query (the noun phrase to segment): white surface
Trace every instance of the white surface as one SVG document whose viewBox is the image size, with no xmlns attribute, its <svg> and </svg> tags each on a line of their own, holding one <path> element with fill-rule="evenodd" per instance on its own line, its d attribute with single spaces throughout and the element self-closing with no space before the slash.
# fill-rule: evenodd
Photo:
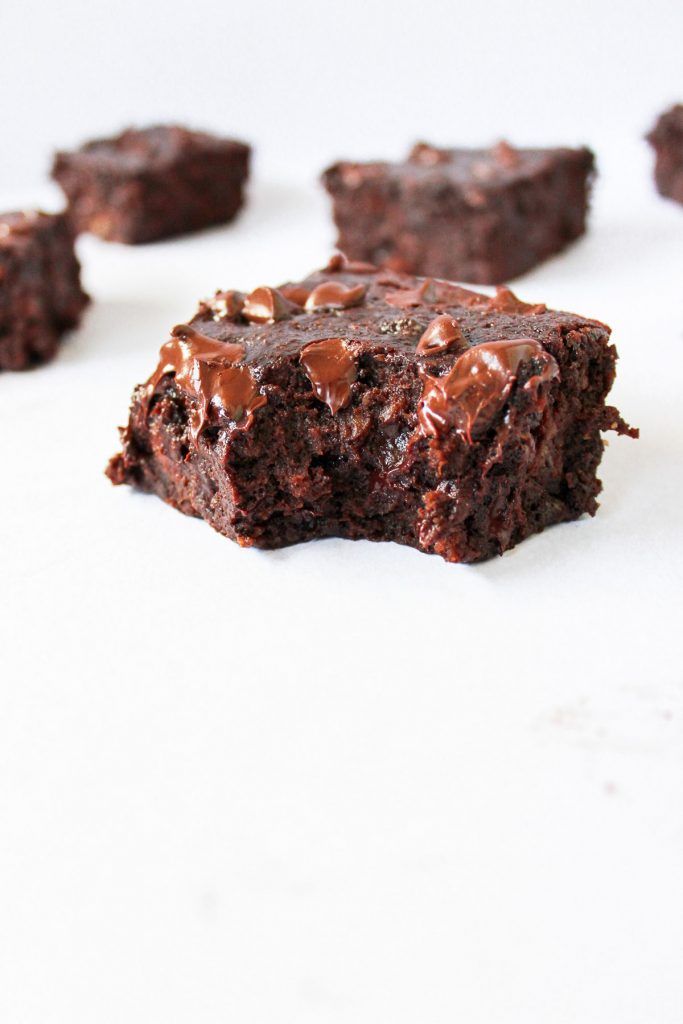
<svg viewBox="0 0 683 1024">
<path fill-rule="evenodd" d="M 681 5 L 575 5 L 549 17 L 553 5 L 487 6 L 482 37 L 474 35 L 475 15 L 453 7 L 442 32 L 435 4 L 395 7 L 397 20 L 364 3 L 362 24 L 382 39 L 380 90 L 368 88 L 369 45 L 355 8 L 249 6 L 260 43 L 251 45 L 246 6 L 211 21 L 202 2 L 184 26 L 185 8 L 153 2 L 132 22 L 128 5 L 87 9 L 100 33 L 76 33 L 78 6 L 2 5 L 3 64 L 11 145 L 0 169 L 6 188 L 24 183 L 50 146 L 117 122 L 170 113 L 220 125 L 219 102 L 245 136 L 262 142 L 261 175 L 236 226 L 170 244 L 128 250 L 84 238 L 79 248 L 94 304 L 56 362 L 38 372 L 0 377 L 0 1021 L 4 1024 L 306 1024 L 679 1024 L 683 1016 L 683 675 L 681 651 L 683 436 L 679 406 L 683 363 L 683 212 L 652 192 L 650 158 L 638 136 L 677 83 Z M 152 498 L 111 487 L 103 474 L 134 383 L 148 376 L 167 331 L 216 287 L 273 283 L 326 261 L 333 235 L 313 174 L 337 152 L 400 152 L 415 137 L 486 139 L 506 132 L 516 138 L 583 137 L 598 144 L 602 175 L 589 237 L 518 284 L 520 295 L 610 322 L 621 357 L 614 401 L 643 432 L 640 442 L 611 438 L 601 472 L 606 487 L 597 518 L 555 528 L 482 567 L 459 567 L 395 546 L 329 541 L 272 553 L 245 551 Z M 215 89 L 185 43 L 199 23 L 214 63 Z M 297 178 L 265 173 L 292 155 L 301 143 Z M 459 97 L 462 80 L 471 84 L 467 110 L 444 107 L 444 90 Z M 141 85 L 145 56 L 160 70 Z M 513 42 L 528 60 L 513 62 Z"/>
<path fill-rule="evenodd" d="M 337 157 L 399 156 L 417 137 L 448 145 L 489 143 L 502 135 L 520 143 L 589 143 L 603 149 L 608 141 L 643 135 L 658 112 L 681 95 L 680 44 L 683 33 L 683 3 L 673 0 L 545 0 L 486 0 L 486 4 L 456 0 L 288 0 L 87 0 L 2 0 L 0 7 L 0 94 L 3 98 L 3 141 L 0 188 L 38 181 L 49 165 L 51 151 L 132 123 L 175 119 L 242 136 L 256 145 L 256 168 L 268 179 L 305 166 L 314 172 Z"/>
</svg>

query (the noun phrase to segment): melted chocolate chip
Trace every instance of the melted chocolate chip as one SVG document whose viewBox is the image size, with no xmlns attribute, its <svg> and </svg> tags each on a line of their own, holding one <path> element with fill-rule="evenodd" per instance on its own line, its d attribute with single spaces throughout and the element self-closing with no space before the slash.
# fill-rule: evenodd
<svg viewBox="0 0 683 1024">
<path fill-rule="evenodd" d="M 245 299 L 242 313 L 249 321 L 257 323 L 270 323 L 288 318 L 295 310 L 295 306 L 277 289 L 263 286 L 255 289 Z"/>
<path fill-rule="evenodd" d="M 474 435 L 487 429 L 503 407 L 522 363 L 534 359 L 543 367 L 524 385 L 527 389 L 559 376 L 559 370 L 555 359 L 545 351 L 540 343 L 532 339 L 499 340 L 474 346 L 458 357 L 449 373 L 438 379 L 425 374 L 423 380 L 423 392 L 418 408 L 418 421 L 421 432 L 426 436 L 437 436 L 451 429 L 463 435 L 469 444 Z"/>
<path fill-rule="evenodd" d="M 441 149 L 427 143 L 419 142 L 414 145 L 409 155 L 409 161 L 420 164 L 424 166 L 432 166 L 444 163 L 448 163 L 452 157 L 448 150 Z"/>
<path fill-rule="evenodd" d="M 287 284 L 280 287 L 281 294 L 290 302 L 302 308 L 303 308 L 310 293 L 310 289 L 302 285 L 294 284 Z"/>
<path fill-rule="evenodd" d="M 343 408 L 350 400 L 352 384 L 356 377 L 356 361 L 354 355 L 347 347 L 344 340 L 340 338 L 328 338 L 319 341 L 311 342 L 303 348 L 300 354 L 300 360 L 317 397 L 327 404 L 333 414 Z"/>
<path fill-rule="evenodd" d="M 197 358 L 209 358 L 213 356 L 224 359 L 232 363 L 241 361 L 244 357 L 245 351 L 244 345 L 239 342 L 234 343 L 221 341 L 199 331 L 190 324 L 181 324 L 174 327 L 171 332 L 172 337 L 195 347 Z"/>
<path fill-rule="evenodd" d="M 435 282 L 431 279 L 427 278 L 416 288 L 401 288 L 395 291 L 387 291 L 384 298 L 387 304 L 402 308 L 406 308 L 424 305 L 430 305 L 437 301 L 438 294 Z"/>
<path fill-rule="evenodd" d="M 163 375 L 174 374 L 177 386 L 196 399 L 196 406 L 190 413 L 190 429 L 195 439 L 206 423 L 210 407 L 224 412 L 237 423 L 244 420 L 247 427 L 251 424 L 254 412 L 266 404 L 266 398 L 259 393 L 248 366 L 238 365 L 244 357 L 245 351 L 243 344 L 223 342 L 205 335 L 188 325 L 178 325 L 172 332 L 172 338 L 161 348 L 158 366 L 148 383 L 148 394 L 150 398 Z"/>
<path fill-rule="evenodd" d="M 358 274 L 373 273 L 377 270 L 376 266 L 367 262 L 351 260 L 342 253 L 336 253 L 331 258 L 327 266 L 323 268 L 323 272 L 331 273 L 338 272 L 345 272 Z"/>
<path fill-rule="evenodd" d="M 366 290 L 366 286 L 362 285 L 348 287 L 337 281 L 326 281 L 316 286 L 307 297 L 304 308 L 309 312 L 327 308 L 338 309 L 351 307 L 362 303 Z"/>
<path fill-rule="evenodd" d="M 238 291 L 229 290 L 225 291 L 219 291 L 210 299 L 201 304 L 205 309 L 211 313 L 213 319 L 218 322 L 225 320 L 236 320 L 242 311 L 244 304 L 245 298 L 244 294 Z"/>
<path fill-rule="evenodd" d="M 496 289 L 496 295 L 488 301 L 488 305 L 489 309 L 501 312 L 535 315 L 546 312 L 547 307 L 543 304 L 531 304 L 523 302 L 515 295 L 511 289 L 505 286 L 498 286 Z"/>
<path fill-rule="evenodd" d="M 501 140 L 491 148 L 491 153 L 497 163 L 508 168 L 513 168 L 519 165 L 520 161 L 520 153 L 511 144 L 504 140 Z"/>
<path fill-rule="evenodd" d="M 437 295 L 437 304 L 444 305 L 456 305 L 474 308 L 487 306 L 489 300 L 485 295 L 446 281 L 437 281 L 435 284 Z"/>
<path fill-rule="evenodd" d="M 465 345 L 465 339 L 459 324 L 453 317 L 446 315 L 441 315 L 432 320 L 422 335 L 416 347 L 416 353 L 427 356 L 452 350 Z"/>
</svg>

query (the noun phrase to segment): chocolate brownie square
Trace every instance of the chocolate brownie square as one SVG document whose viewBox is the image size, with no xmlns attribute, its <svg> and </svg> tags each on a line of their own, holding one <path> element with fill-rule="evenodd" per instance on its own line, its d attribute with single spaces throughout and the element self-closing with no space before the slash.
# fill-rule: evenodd
<svg viewBox="0 0 683 1024">
<path fill-rule="evenodd" d="M 517 149 L 503 141 L 489 149 L 441 149 L 422 143 L 416 145 L 403 163 L 337 163 L 323 173 L 323 182 L 332 199 L 339 248 L 352 258 L 369 261 L 399 271 L 493 285 L 516 277 L 562 249 L 585 231 L 590 190 L 594 172 L 594 156 L 588 149 Z"/>
<path fill-rule="evenodd" d="M 683 204 L 683 105 L 679 104 L 672 107 L 660 116 L 647 138 L 656 153 L 655 172 L 656 186 L 659 194 Z"/>
<path fill-rule="evenodd" d="M 65 217 L 38 212 L 12 212 L 0 215 L 0 370 L 20 370 L 45 362 L 54 356 L 64 333 L 78 324 L 82 312 L 89 300 L 80 283 L 80 267 L 74 251 L 74 239 Z"/>
<path fill-rule="evenodd" d="M 88 142 L 76 151 L 56 153 L 51 174 L 64 191 L 68 202 L 68 213 L 76 232 L 88 231 L 108 240 L 134 244 L 180 235 L 232 220 L 243 203 L 243 191 L 249 168 L 250 148 L 243 143 L 172 125 L 160 125 L 141 130 L 129 129 L 115 137 Z"/>
<path fill-rule="evenodd" d="M 148 381 L 135 389 L 128 426 L 122 430 L 123 450 L 109 462 L 110 480 L 154 493 L 184 513 L 199 517 L 243 546 L 271 548 L 329 536 L 397 541 L 455 562 L 473 562 L 502 552 L 544 527 L 596 512 L 601 485 L 595 474 L 603 453 L 602 430 L 636 434 L 605 401 L 614 379 L 616 355 L 605 324 L 522 302 L 504 287 L 492 298 L 447 282 L 376 271 L 372 266 L 335 257 L 324 270 L 279 288 L 259 287 L 249 294 L 227 290 L 202 303 L 192 321 L 174 328 Z"/>
</svg>

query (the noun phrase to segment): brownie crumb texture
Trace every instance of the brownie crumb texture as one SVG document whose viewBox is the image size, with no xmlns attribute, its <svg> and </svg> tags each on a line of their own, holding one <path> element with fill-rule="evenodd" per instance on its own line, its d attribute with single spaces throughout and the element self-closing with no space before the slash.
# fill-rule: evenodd
<svg viewBox="0 0 683 1024">
<path fill-rule="evenodd" d="M 662 114 L 647 137 L 655 152 L 655 182 L 658 191 L 661 195 L 683 204 L 683 105 L 677 104 Z"/>
<path fill-rule="evenodd" d="M 518 149 L 504 141 L 488 149 L 442 149 L 418 142 L 404 162 L 338 163 L 324 171 L 323 182 L 331 197 L 339 247 L 351 257 L 372 262 L 398 271 L 485 284 L 498 284 L 518 276 L 564 248 L 584 233 L 595 166 L 594 156 L 587 148 Z"/>
<path fill-rule="evenodd" d="M 32 211 L 0 214 L 0 370 L 23 370 L 53 359 L 64 333 L 78 324 L 83 310 L 89 300 L 80 283 L 80 267 L 74 249 L 73 235 L 64 216 Z"/>
<path fill-rule="evenodd" d="M 490 297 L 446 281 L 377 270 L 367 263 L 335 256 L 327 267 L 302 281 L 245 292 L 223 290 L 201 304 L 193 320 L 174 329 L 149 380 L 135 389 L 128 424 L 122 431 L 122 449 L 107 469 L 112 481 L 152 492 L 186 514 L 198 516 L 241 545 L 271 548 L 322 537 L 397 541 L 455 562 L 472 562 L 499 554 L 547 526 L 595 513 L 601 485 L 596 473 L 603 451 L 602 430 L 637 435 L 605 401 L 615 376 L 616 353 L 605 324 L 521 301 L 506 287 Z"/>
<path fill-rule="evenodd" d="M 128 129 L 116 137 L 91 141 L 74 151 L 56 153 L 51 174 L 65 193 L 70 220 L 76 232 L 91 232 L 107 240 L 136 244 L 177 236 L 231 221 L 243 204 L 245 183 L 249 172 L 250 148 L 244 143 L 173 125 L 161 125 L 143 129 Z"/>
</svg>

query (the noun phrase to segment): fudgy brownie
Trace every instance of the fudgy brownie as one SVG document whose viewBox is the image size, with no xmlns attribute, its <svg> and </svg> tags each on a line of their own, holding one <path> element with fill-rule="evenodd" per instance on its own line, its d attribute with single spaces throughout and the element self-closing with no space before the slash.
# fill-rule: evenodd
<svg viewBox="0 0 683 1024">
<path fill-rule="evenodd" d="M 76 151 L 56 153 L 51 174 L 64 191 L 68 201 L 68 213 L 76 230 L 92 232 L 108 240 L 137 244 L 179 235 L 232 220 L 243 203 L 243 189 L 249 170 L 250 147 L 240 142 L 172 125 L 159 125 L 142 130 L 130 129 L 115 137 L 88 142 Z"/>
<path fill-rule="evenodd" d="M 74 239 L 65 217 L 38 212 L 11 212 L 0 215 L 0 370 L 20 370 L 47 361 L 56 354 L 62 334 L 78 324 L 82 311 L 89 301 L 80 284 L 80 267 L 74 251 Z"/>
<path fill-rule="evenodd" d="M 337 163 L 323 173 L 323 182 L 333 201 L 333 215 L 339 233 L 337 246 L 351 257 L 369 261 L 399 271 L 494 285 L 516 277 L 563 248 L 584 232 L 595 160 L 589 149 L 517 149 L 503 141 L 489 149 L 441 149 L 422 143 L 416 145 L 403 163 Z"/>
<path fill-rule="evenodd" d="M 250 292 L 223 291 L 201 304 L 193 320 L 174 329 L 148 382 L 135 389 L 128 426 L 122 430 L 123 451 L 112 459 L 107 471 L 112 481 L 153 492 L 183 512 L 200 517 L 243 546 L 270 548 L 328 536 L 398 541 L 455 561 L 475 561 L 500 553 L 548 525 L 595 513 L 601 485 L 595 474 L 603 452 L 602 430 L 636 434 L 604 400 L 614 380 L 616 353 L 605 324 L 519 301 L 506 287 L 491 298 L 447 282 L 379 272 L 370 266 L 335 257 L 325 269 L 300 282 Z"/>
<path fill-rule="evenodd" d="M 658 193 L 683 204 L 683 105 L 677 104 L 662 114 L 647 137 L 656 152 L 655 179 Z"/>
</svg>

